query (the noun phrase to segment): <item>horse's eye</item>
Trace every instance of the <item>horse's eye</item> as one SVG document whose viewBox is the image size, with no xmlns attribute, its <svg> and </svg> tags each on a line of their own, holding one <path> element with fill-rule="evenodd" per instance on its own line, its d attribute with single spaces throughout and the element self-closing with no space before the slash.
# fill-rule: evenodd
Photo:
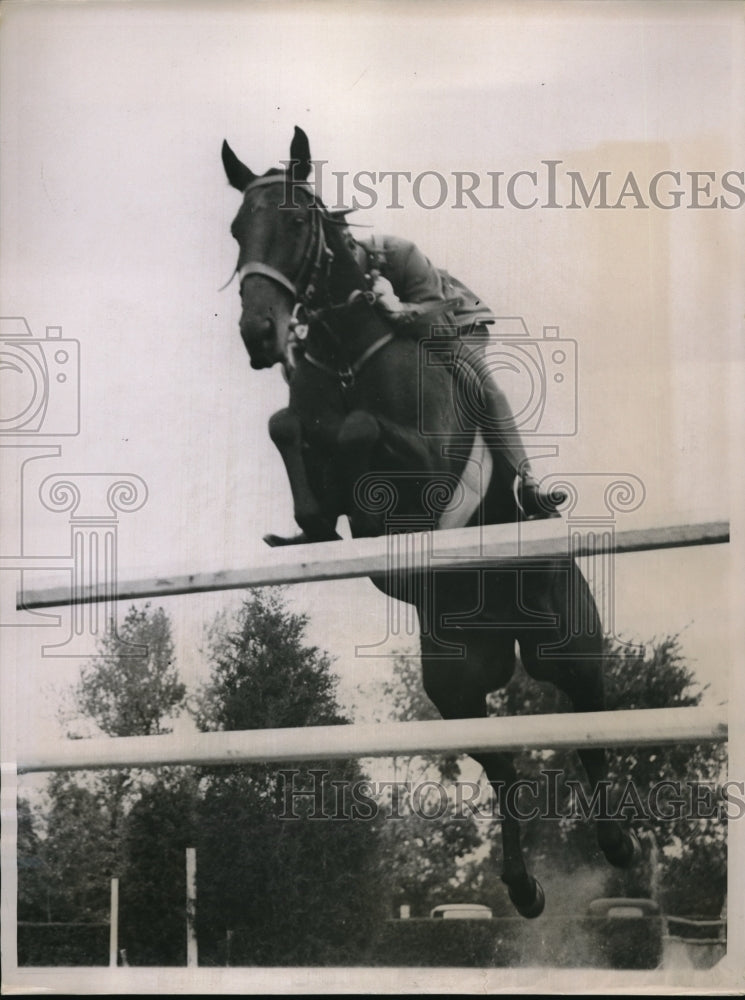
<svg viewBox="0 0 745 1000">
<path fill-rule="evenodd" d="M 293 220 L 294 225 L 298 228 L 303 226 L 306 220 L 304 216 L 296 216 Z"/>
</svg>

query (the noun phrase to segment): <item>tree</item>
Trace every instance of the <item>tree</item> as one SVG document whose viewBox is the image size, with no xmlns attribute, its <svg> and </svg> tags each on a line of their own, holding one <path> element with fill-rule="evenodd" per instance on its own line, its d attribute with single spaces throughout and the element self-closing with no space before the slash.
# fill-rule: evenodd
<svg viewBox="0 0 745 1000">
<path fill-rule="evenodd" d="M 157 772 L 110 770 L 83 773 L 65 772 L 51 776 L 46 789 L 47 806 L 42 820 L 36 824 L 37 840 L 33 846 L 47 879 L 46 915 L 56 921 L 107 921 L 109 916 L 109 887 L 111 877 L 120 877 L 122 884 L 122 928 L 126 927 L 125 910 L 128 893 L 136 892 L 137 874 L 131 856 L 132 838 L 127 829 L 129 812 L 154 779 L 162 789 L 167 784 L 166 771 Z M 98 729 L 111 736 L 151 735 L 170 731 L 169 720 L 184 708 L 186 690 L 176 672 L 169 620 L 162 608 L 151 610 L 149 603 L 142 609 L 131 607 L 119 632 L 126 645 L 107 635 L 100 644 L 101 656 L 85 666 L 71 694 L 74 718 L 93 721 Z M 31 905 L 32 883 L 24 878 L 21 884 L 21 899 Z M 143 655 L 127 656 L 134 645 L 143 648 Z M 155 939 L 152 922 L 143 932 Z M 156 839 L 163 839 L 165 831 L 152 830 Z M 71 722 L 66 712 L 63 721 Z"/>
<path fill-rule="evenodd" d="M 201 954 L 216 962 L 228 959 L 235 964 L 325 964 L 330 962 L 357 963 L 371 941 L 377 912 L 376 824 L 348 811 L 341 797 L 364 779 L 356 760 L 294 764 L 289 761 L 282 769 L 260 765 L 205 769 L 198 822 L 198 924 Z M 198 721 L 200 729 L 253 729 L 345 724 L 337 703 L 328 655 L 305 643 L 306 617 L 289 612 L 279 590 L 252 591 L 234 617 L 220 616 L 210 636 L 211 679 L 202 693 Z"/>
<path fill-rule="evenodd" d="M 49 885 L 42 855 L 42 847 L 31 805 L 28 800 L 19 796 L 18 801 L 17 826 L 17 858 L 19 885 L 18 908 L 18 920 L 23 921 L 42 921 L 51 919 L 49 908 Z"/>
<path fill-rule="evenodd" d="M 185 686 L 179 679 L 174 663 L 174 652 L 169 618 L 161 607 L 151 611 L 149 603 L 143 608 L 130 607 L 118 637 L 108 634 L 102 639 L 100 649 L 102 656 L 83 669 L 81 678 L 74 692 L 74 702 L 79 712 L 96 723 L 103 732 L 111 736 L 153 735 L 172 731 L 165 720 L 183 710 L 186 692 Z M 126 644 L 147 650 L 143 655 L 128 655 L 126 647 L 122 646 L 120 639 Z"/>
<path fill-rule="evenodd" d="M 112 820 L 110 805 L 101 800 L 96 788 L 86 787 L 76 775 L 62 773 L 51 776 L 47 786 L 49 805 L 45 817 L 46 835 L 40 843 L 40 855 L 46 875 L 48 888 L 48 916 L 52 921 L 108 921 L 110 900 L 109 889 L 111 875 L 120 873 L 118 860 L 120 851 L 118 841 L 111 836 Z"/>
<path fill-rule="evenodd" d="M 460 776 L 464 755 L 436 754 L 392 758 L 393 783 L 384 789 L 380 801 L 381 812 L 386 818 L 382 831 L 384 858 L 380 883 L 385 887 L 390 915 L 397 915 L 402 904 L 408 905 L 413 916 L 427 917 L 431 908 L 441 902 L 452 901 L 454 895 L 460 901 L 482 901 L 482 893 L 464 877 L 468 869 L 464 862 L 483 845 L 482 834 L 472 814 L 458 799 L 454 784 Z M 439 713 L 424 691 L 418 659 L 401 654 L 394 661 L 392 678 L 380 686 L 381 713 L 386 720 L 399 722 L 440 718 Z"/>
<path fill-rule="evenodd" d="M 127 815 L 124 836 L 125 869 L 120 888 L 120 939 L 125 946 L 129 964 L 164 965 L 186 965 L 186 890 L 185 851 L 196 843 L 195 825 L 198 799 L 198 779 L 195 768 L 159 769 L 154 781 L 140 789 L 139 797 Z"/>
</svg>

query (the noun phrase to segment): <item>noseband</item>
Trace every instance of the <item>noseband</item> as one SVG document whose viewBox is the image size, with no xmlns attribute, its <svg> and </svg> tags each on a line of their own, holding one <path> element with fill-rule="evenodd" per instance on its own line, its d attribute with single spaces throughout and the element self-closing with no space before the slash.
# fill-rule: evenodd
<svg viewBox="0 0 745 1000">
<path fill-rule="evenodd" d="M 312 194 L 313 198 L 310 204 L 312 229 L 308 247 L 303 256 L 297 275 L 292 279 L 277 269 L 260 261 L 248 261 L 237 270 L 239 285 L 247 275 L 259 275 L 269 278 L 290 292 L 296 305 L 299 303 L 306 306 L 311 302 L 317 292 L 316 283 L 319 275 L 324 268 L 328 269 L 333 259 L 333 252 L 327 247 L 322 221 L 321 207 L 315 199 L 314 193 L 308 184 L 292 182 L 292 191 L 298 186 Z M 285 184 L 285 178 L 278 176 L 256 178 L 245 190 L 244 195 L 258 187 L 268 185 Z"/>
</svg>

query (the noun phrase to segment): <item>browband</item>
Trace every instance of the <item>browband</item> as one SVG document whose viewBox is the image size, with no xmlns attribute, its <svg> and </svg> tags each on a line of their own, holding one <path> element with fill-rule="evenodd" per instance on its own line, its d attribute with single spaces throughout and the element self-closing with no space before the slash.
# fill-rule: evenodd
<svg viewBox="0 0 745 1000">
<path fill-rule="evenodd" d="M 248 184 L 242 193 L 246 194 L 255 187 L 264 186 L 270 184 L 283 183 L 288 180 L 293 188 L 298 187 L 303 188 L 315 196 L 315 193 L 310 185 L 304 181 L 295 181 L 286 174 L 275 174 L 273 175 L 260 177 L 255 179 Z"/>
</svg>

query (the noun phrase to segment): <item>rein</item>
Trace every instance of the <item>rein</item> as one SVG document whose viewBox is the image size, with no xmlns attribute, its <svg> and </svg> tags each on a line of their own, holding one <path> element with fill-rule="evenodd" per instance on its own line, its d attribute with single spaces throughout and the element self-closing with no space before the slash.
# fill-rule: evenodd
<svg viewBox="0 0 745 1000">
<path fill-rule="evenodd" d="M 309 363 L 333 377 L 338 377 L 343 389 L 347 390 L 352 388 L 355 382 L 355 378 L 370 359 L 394 339 L 394 334 L 390 332 L 380 338 L 367 348 L 357 360 L 347 364 L 346 368 L 335 368 L 317 359 L 306 350 L 303 355 Z"/>
<path fill-rule="evenodd" d="M 351 361 L 342 367 L 335 367 L 316 358 L 303 344 L 308 335 L 310 323 L 316 321 L 333 336 L 331 329 L 323 317 L 330 312 L 337 312 L 351 307 L 361 302 L 365 302 L 370 306 L 374 305 L 375 299 L 373 292 L 354 289 L 345 302 L 329 306 L 322 310 L 312 311 L 308 314 L 306 323 L 301 323 L 297 317 L 301 304 L 297 302 L 291 321 L 291 330 L 289 344 L 289 364 L 285 368 L 294 369 L 297 364 L 296 358 L 301 349 L 303 357 L 313 366 L 334 378 L 338 378 L 343 389 L 347 390 L 352 388 L 356 377 L 370 359 L 394 339 L 394 334 L 390 331 L 379 338 L 365 350 L 355 361 Z"/>
</svg>

